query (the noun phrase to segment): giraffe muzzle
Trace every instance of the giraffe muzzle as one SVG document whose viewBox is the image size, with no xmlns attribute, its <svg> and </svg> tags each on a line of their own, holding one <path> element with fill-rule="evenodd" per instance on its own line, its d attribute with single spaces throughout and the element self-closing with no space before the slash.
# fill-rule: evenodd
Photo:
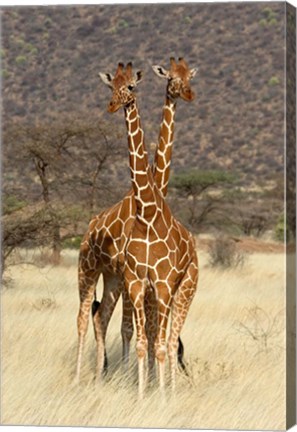
<svg viewBox="0 0 297 432">
<path fill-rule="evenodd" d="M 111 101 L 108 106 L 107 109 L 107 110 L 109 113 L 113 113 L 117 111 L 118 111 L 121 106 L 121 105 L 113 101 Z"/>
<path fill-rule="evenodd" d="M 195 97 L 195 93 L 189 88 L 187 88 L 182 91 L 184 92 L 181 92 L 181 98 L 186 101 L 192 101 Z"/>
</svg>

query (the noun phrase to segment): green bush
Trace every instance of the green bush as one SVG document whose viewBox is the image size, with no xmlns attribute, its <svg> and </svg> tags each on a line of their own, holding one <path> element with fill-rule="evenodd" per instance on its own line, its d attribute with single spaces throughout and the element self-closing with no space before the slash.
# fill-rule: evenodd
<svg viewBox="0 0 297 432">
<path fill-rule="evenodd" d="M 15 39 L 15 43 L 21 47 L 24 47 L 25 43 L 26 42 L 22 39 L 20 38 L 16 38 L 18 39 Z"/>
<path fill-rule="evenodd" d="M 277 23 L 276 14 L 271 8 L 267 7 L 263 9 L 262 14 L 265 18 L 260 19 L 259 24 L 263 26 L 265 26 L 276 25 Z"/>
<path fill-rule="evenodd" d="M 52 24 L 52 19 L 49 17 L 47 17 L 44 22 L 44 25 L 48 27 L 50 27 Z"/>
<path fill-rule="evenodd" d="M 277 241 L 285 242 L 285 230 L 286 232 L 286 239 L 289 240 L 289 231 L 286 224 L 284 214 L 282 214 L 279 218 L 275 228 L 275 237 Z"/>
<path fill-rule="evenodd" d="M 14 212 L 15 211 L 19 210 L 27 205 L 27 204 L 25 201 L 21 200 L 15 196 L 13 195 L 7 195 L 3 197 L 2 206 L 3 214 L 10 214 Z"/>
<path fill-rule="evenodd" d="M 264 18 L 262 18 L 259 22 L 260 25 L 263 26 L 267 26 L 268 24 L 267 20 Z"/>
<path fill-rule="evenodd" d="M 4 70 L 1 70 L 1 76 L 4 78 L 8 78 L 10 75 L 9 71 L 5 70 L 7 69 L 2 69 Z"/>
<path fill-rule="evenodd" d="M 275 76 L 273 76 L 273 78 L 272 76 L 268 82 L 269 87 L 270 86 L 274 86 L 279 84 L 280 82 L 279 78 Z"/>
<path fill-rule="evenodd" d="M 25 46 L 26 51 L 30 52 L 32 54 L 36 54 L 38 53 L 38 49 L 36 47 L 35 48 L 33 44 L 29 43 L 28 42 Z"/>
<path fill-rule="evenodd" d="M 269 22 L 271 19 L 275 19 L 276 15 L 276 13 L 269 7 L 265 7 L 263 10 L 263 16 L 264 14 L 266 18 Z"/>
<path fill-rule="evenodd" d="M 119 19 L 118 26 L 121 30 L 123 28 L 127 28 L 129 27 L 129 23 L 124 19 L 121 19 L 120 21 Z"/>
<path fill-rule="evenodd" d="M 81 244 L 82 238 L 81 236 L 75 236 L 77 237 L 68 238 L 64 240 L 63 239 L 62 245 L 63 249 L 79 249 Z"/>
<path fill-rule="evenodd" d="M 171 187 L 179 189 L 191 194 L 198 193 L 205 190 L 209 187 L 216 186 L 226 183 L 233 183 L 235 179 L 234 175 L 224 171 L 211 170 L 207 171 L 192 169 L 172 176 L 169 185 Z"/>
<path fill-rule="evenodd" d="M 18 65 L 22 65 L 26 63 L 27 61 L 27 60 L 26 56 L 22 55 L 18 55 L 20 56 L 17 56 L 15 60 Z"/>
</svg>

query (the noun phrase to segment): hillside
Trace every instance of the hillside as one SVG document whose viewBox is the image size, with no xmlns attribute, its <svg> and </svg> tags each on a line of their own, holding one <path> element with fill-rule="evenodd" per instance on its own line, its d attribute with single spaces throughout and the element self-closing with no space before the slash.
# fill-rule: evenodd
<svg viewBox="0 0 297 432">
<path fill-rule="evenodd" d="M 105 110 L 110 95 L 98 78 L 98 71 L 114 72 L 117 62 L 133 61 L 136 68 L 143 69 L 145 76 L 138 93 L 139 102 L 148 144 L 157 140 L 161 111 L 166 85 L 153 74 L 150 65 L 158 63 L 168 68 L 170 56 L 184 56 L 190 65 L 200 69 L 192 83 L 197 95 L 196 100 L 190 104 L 180 101 L 177 111 L 176 140 L 173 165 L 174 170 L 190 167 L 236 171 L 245 186 L 271 186 L 282 171 L 283 156 L 284 56 L 284 23 L 285 3 L 251 3 L 201 4 L 148 5 L 105 5 L 74 7 L 15 7 L 2 9 L 2 49 L 3 107 L 4 122 L 15 119 L 31 122 L 37 119 L 49 121 L 53 114 L 61 113 L 91 114 L 124 126 L 122 113 L 111 116 Z M 6 147 L 3 143 L 4 168 L 8 170 L 12 160 L 7 160 Z M 16 142 L 14 151 L 18 151 Z"/>
</svg>

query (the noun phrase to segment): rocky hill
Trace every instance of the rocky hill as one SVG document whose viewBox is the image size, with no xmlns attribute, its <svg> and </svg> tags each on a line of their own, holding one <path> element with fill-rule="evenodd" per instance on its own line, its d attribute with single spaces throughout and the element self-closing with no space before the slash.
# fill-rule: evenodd
<svg viewBox="0 0 297 432">
<path fill-rule="evenodd" d="M 144 70 L 145 78 L 139 88 L 139 101 L 147 143 L 156 142 L 166 84 L 153 74 L 151 64 L 161 64 L 168 68 L 170 56 L 184 56 L 190 66 L 200 69 L 192 83 L 197 95 L 196 100 L 188 104 L 182 101 L 178 103 L 173 169 L 177 171 L 186 167 L 209 169 L 216 168 L 238 173 L 242 183 L 247 187 L 273 185 L 278 175 L 282 173 L 284 136 L 284 91 L 285 3 L 252 3 L 159 4 L 35 7 L 10 7 L 2 9 L 2 65 L 4 122 L 16 119 L 29 122 L 51 118 L 54 113 L 95 114 L 100 118 L 124 125 L 122 113 L 111 116 L 105 111 L 110 95 L 98 78 L 98 71 L 108 71 L 113 73 L 119 61 L 133 61 L 135 67 Z"/>
</svg>

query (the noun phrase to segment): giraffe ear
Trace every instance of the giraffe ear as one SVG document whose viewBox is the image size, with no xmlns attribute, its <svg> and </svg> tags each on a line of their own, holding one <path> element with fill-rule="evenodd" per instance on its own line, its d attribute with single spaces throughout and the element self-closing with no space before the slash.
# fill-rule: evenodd
<svg viewBox="0 0 297 432">
<path fill-rule="evenodd" d="M 137 71 L 135 75 L 136 83 L 137 84 L 142 81 L 143 77 L 143 71 L 139 70 L 140 71 Z"/>
<path fill-rule="evenodd" d="M 195 76 L 198 71 L 198 68 L 194 68 L 190 70 L 190 79 L 191 79 Z"/>
<path fill-rule="evenodd" d="M 161 66 L 159 65 L 153 65 L 152 67 L 153 71 L 157 74 L 156 75 L 162 78 L 164 78 L 168 79 L 169 75 L 169 72 Z"/>
<path fill-rule="evenodd" d="M 107 73 L 103 73 L 99 72 L 98 76 L 100 77 L 104 84 L 105 84 L 110 88 L 112 88 L 112 84 L 113 76 L 111 74 Z"/>
</svg>

